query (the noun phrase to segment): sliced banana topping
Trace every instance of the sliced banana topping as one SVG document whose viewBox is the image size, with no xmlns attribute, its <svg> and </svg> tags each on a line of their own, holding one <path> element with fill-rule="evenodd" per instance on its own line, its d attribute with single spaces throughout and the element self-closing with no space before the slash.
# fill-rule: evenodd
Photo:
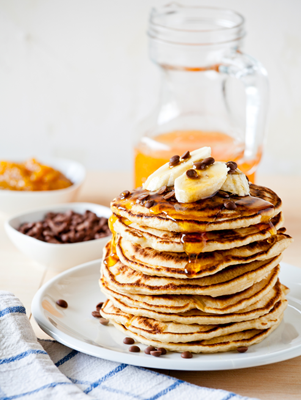
<svg viewBox="0 0 301 400">
<path fill-rule="evenodd" d="M 235 171 L 227 175 L 227 178 L 221 188 L 221 190 L 235 194 L 241 196 L 245 196 L 250 194 L 249 184 L 247 179 L 244 173 L 242 173 L 239 169 L 235 169 Z"/>
<path fill-rule="evenodd" d="M 176 179 L 186 172 L 188 169 L 192 168 L 194 163 L 202 160 L 211 156 L 211 147 L 204 147 L 191 152 L 192 153 L 187 152 L 181 157 L 175 156 L 171 158 L 170 162 L 165 164 L 148 177 L 145 183 L 143 184 L 143 188 L 150 191 L 155 191 L 159 189 L 163 186 L 173 186 Z"/>
<path fill-rule="evenodd" d="M 203 170 L 200 165 L 196 167 L 199 169 L 191 169 L 186 171 L 180 176 L 176 178 L 174 183 L 175 189 L 175 196 L 178 202 L 183 203 L 187 203 L 194 202 L 201 199 L 207 198 L 213 195 L 224 186 L 223 185 L 227 178 L 228 166 L 223 162 L 215 162 L 213 163 L 205 165 Z"/>
</svg>

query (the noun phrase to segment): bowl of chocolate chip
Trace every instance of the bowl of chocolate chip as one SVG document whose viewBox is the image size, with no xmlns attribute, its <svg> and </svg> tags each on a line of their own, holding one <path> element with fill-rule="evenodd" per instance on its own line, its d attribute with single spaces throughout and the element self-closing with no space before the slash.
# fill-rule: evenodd
<svg viewBox="0 0 301 400">
<path fill-rule="evenodd" d="M 6 231 L 10 239 L 19 250 L 45 267 L 59 272 L 80 264 L 94 260 L 102 257 L 103 248 L 110 238 L 111 234 L 108 225 L 108 219 L 111 214 L 111 210 L 104 206 L 91 203 L 69 203 L 49 207 L 17 215 L 9 219 L 5 224 Z"/>
</svg>

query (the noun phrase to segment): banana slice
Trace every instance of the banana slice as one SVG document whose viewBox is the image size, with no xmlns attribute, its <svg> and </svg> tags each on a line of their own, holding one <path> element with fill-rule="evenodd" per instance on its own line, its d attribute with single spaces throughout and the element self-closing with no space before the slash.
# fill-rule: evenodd
<svg viewBox="0 0 301 400">
<path fill-rule="evenodd" d="M 177 165 L 173 167 L 170 167 L 169 163 L 166 163 L 152 174 L 151 174 L 143 185 L 143 188 L 150 191 L 155 191 L 159 189 L 164 185 L 169 186 L 173 186 L 176 178 L 177 178 L 187 171 L 188 169 L 192 168 L 194 162 L 200 161 L 206 158 L 211 156 L 211 147 L 204 147 L 199 149 L 195 150 L 190 153 L 191 157 L 187 160 L 183 160 Z"/>
<path fill-rule="evenodd" d="M 176 179 L 174 184 L 175 188 L 175 196 L 178 202 L 183 203 L 187 203 L 194 202 L 201 199 L 207 198 L 211 196 L 219 190 L 223 185 L 227 178 L 228 168 L 225 163 L 221 162 L 215 162 L 215 163 L 203 170 L 198 170 L 197 173 L 199 178 L 195 179 L 191 179 L 186 175 L 186 171 L 180 176 Z"/>
<path fill-rule="evenodd" d="M 244 173 L 243 173 L 238 169 L 236 169 L 234 173 L 230 174 L 228 174 L 227 178 L 221 188 L 222 190 L 241 196 L 245 196 L 250 194 L 249 184 L 247 179 Z"/>
</svg>

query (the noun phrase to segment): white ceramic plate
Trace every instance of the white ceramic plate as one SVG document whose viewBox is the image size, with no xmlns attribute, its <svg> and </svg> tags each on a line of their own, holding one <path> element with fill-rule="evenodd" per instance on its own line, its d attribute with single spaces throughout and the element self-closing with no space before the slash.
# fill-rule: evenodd
<svg viewBox="0 0 301 400">
<path fill-rule="evenodd" d="M 159 358 L 144 354 L 145 345 L 139 345 L 142 351 L 138 353 L 130 353 L 127 345 L 123 344 L 124 335 L 112 326 L 103 326 L 91 314 L 98 302 L 105 300 L 105 296 L 100 291 L 98 283 L 100 266 L 100 260 L 96 260 L 71 269 L 59 275 L 47 283 L 38 291 L 33 300 L 32 307 L 33 316 L 41 328 L 53 338 L 69 347 L 94 356 L 110 360 L 139 366 L 162 369 L 183 370 L 222 370 L 244 368 L 274 363 L 296 357 L 301 355 L 301 268 L 282 263 L 280 278 L 282 283 L 292 289 L 288 297 L 289 305 L 285 313 L 284 319 L 279 327 L 266 339 L 261 343 L 250 347 L 247 353 L 229 352 L 208 355 L 204 354 L 194 355 L 192 359 L 182 359 L 179 353 L 169 353 Z M 66 309 L 59 308 L 54 302 L 59 299 L 65 299 L 70 306 Z"/>
</svg>

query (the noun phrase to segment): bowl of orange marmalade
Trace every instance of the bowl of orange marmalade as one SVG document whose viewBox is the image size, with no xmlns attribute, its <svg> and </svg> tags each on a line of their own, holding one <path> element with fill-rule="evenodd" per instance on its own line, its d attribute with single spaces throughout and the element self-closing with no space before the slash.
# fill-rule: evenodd
<svg viewBox="0 0 301 400">
<path fill-rule="evenodd" d="M 38 159 L 32 158 L 27 160 L 15 161 L 0 160 L 0 213 L 12 215 L 13 214 L 59 203 L 64 203 L 74 201 L 85 178 L 85 169 L 80 163 L 66 159 L 46 158 Z"/>
</svg>

